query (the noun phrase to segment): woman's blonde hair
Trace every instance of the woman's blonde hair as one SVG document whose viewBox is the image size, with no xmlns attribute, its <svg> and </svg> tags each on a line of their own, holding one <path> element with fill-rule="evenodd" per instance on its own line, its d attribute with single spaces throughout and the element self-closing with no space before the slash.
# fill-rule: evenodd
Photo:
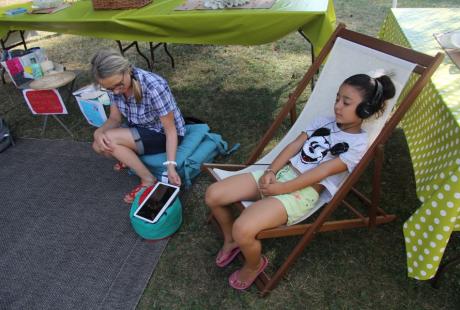
<svg viewBox="0 0 460 310">
<path fill-rule="evenodd" d="M 142 98 L 142 91 L 139 82 L 133 78 L 132 73 L 132 66 L 129 61 L 120 54 L 117 50 L 113 49 L 101 49 L 94 55 L 91 61 L 91 71 L 93 79 L 97 82 L 103 79 L 105 79 L 114 75 L 127 73 L 130 74 L 133 91 L 134 96 L 137 103 L 140 103 Z"/>
</svg>

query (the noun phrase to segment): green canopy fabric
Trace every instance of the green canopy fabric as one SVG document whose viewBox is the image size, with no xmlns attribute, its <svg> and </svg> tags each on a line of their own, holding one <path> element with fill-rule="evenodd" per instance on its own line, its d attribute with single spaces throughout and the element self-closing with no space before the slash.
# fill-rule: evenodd
<svg viewBox="0 0 460 310">
<path fill-rule="evenodd" d="M 30 8 L 31 3 L 0 8 L 0 35 L 4 36 L 8 30 L 37 30 L 119 40 L 195 44 L 238 45 L 254 45 L 267 43 L 277 40 L 294 31 L 302 29 L 313 45 L 315 54 L 319 52 L 335 28 L 335 13 L 332 0 L 277 0 L 270 9 L 237 9 L 176 11 L 175 8 L 183 4 L 185 0 L 156 0 L 151 4 L 139 9 L 123 10 L 93 10 L 92 2 L 88 0 L 74 2 L 71 7 L 52 14 L 26 14 L 11 16 L 4 15 L 5 10 L 15 7 L 25 7 Z"/>
</svg>

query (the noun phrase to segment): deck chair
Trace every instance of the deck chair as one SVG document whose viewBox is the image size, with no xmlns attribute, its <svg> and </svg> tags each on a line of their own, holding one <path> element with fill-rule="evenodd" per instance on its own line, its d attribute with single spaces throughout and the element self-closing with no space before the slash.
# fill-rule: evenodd
<svg viewBox="0 0 460 310">
<path fill-rule="evenodd" d="M 64 87 L 69 87 L 69 93 L 66 101 L 69 101 L 74 85 L 76 76 L 75 72 L 65 71 L 65 67 L 61 64 L 49 61 L 43 49 L 39 48 L 34 51 L 23 55 L 11 58 L 1 62 L 1 66 L 7 73 L 11 81 L 18 89 L 22 90 L 23 95 L 26 102 L 31 111 L 35 115 L 43 115 L 44 119 L 41 134 L 43 138 L 47 126 L 48 116 L 50 114 L 73 139 L 73 135 L 69 128 L 59 119 L 58 114 L 67 114 L 67 110 L 58 89 Z M 40 64 L 41 71 L 40 77 L 35 77 L 33 74 L 32 64 Z M 42 70 L 47 74 L 44 77 Z M 44 71 L 47 66 L 49 70 Z M 54 70 L 53 74 L 49 73 Z"/>
<path fill-rule="evenodd" d="M 345 78 L 358 73 L 366 73 L 372 75 L 378 71 L 391 75 L 396 88 L 396 96 L 388 102 L 385 113 L 377 119 L 366 121 L 363 127 L 369 134 L 369 146 L 361 161 L 343 183 L 332 199 L 325 206 L 323 196 L 305 219 L 315 212 L 319 213 L 311 223 L 302 222 L 291 226 L 284 226 L 263 231 L 257 235 L 258 239 L 274 238 L 298 235 L 303 236 L 283 263 L 271 278 L 263 272 L 255 282 L 264 296 L 274 288 L 293 263 L 318 232 L 329 231 L 359 227 L 372 227 L 395 220 L 395 216 L 387 214 L 378 206 L 380 194 L 380 179 L 383 162 L 383 146 L 396 126 L 443 59 L 443 53 L 432 57 L 401 47 L 346 29 L 345 25 L 340 24 L 324 48 L 298 85 L 250 157 L 246 165 L 207 164 L 203 168 L 217 181 L 235 174 L 262 169 L 273 161 L 279 152 L 301 132 L 313 117 L 333 115 L 333 105 L 335 101 L 336 91 Z M 291 113 L 291 119 L 295 119 L 295 108 L 299 97 L 326 59 L 327 59 L 312 93 L 302 112 L 284 138 L 268 153 L 256 162 L 282 122 Z M 373 187 L 370 199 L 353 187 L 372 159 L 374 162 Z M 331 215 L 341 204 L 350 209 L 355 218 L 340 220 L 330 220 Z M 344 200 L 349 193 L 355 195 L 367 209 L 366 215 Z M 240 208 L 249 206 L 250 202 L 240 202 Z"/>
</svg>

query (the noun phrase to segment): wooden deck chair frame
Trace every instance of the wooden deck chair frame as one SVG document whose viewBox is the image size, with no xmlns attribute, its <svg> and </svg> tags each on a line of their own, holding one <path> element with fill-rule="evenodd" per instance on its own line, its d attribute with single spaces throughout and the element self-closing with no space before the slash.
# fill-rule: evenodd
<svg viewBox="0 0 460 310">
<path fill-rule="evenodd" d="M 404 95 L 400 95 L 398 107 L 387 120 L 383 128 L 370 146 L 360 162 L 351 173 L 331 200 L 321 209 L 319 214 L 313 222 L 308 224 L 301 223 L 291 226 L 282 226 L 277 228 L 265 230 L 258 234 L 257 239 L 274 238 L 297 235 L 303 235 L 294 248 L 272 277 L 263 272 L 255 282 L 263 296 L 267 294 L 274 289 L 284 275 L 306 247 L 313 239 L 316 233 L 321 232 L 360 227 L 366 227 L 373 228 L 377 225 L 392 221 L 397 217 L 385 213 L 378 205 L 380 197 L 380 181 L 383 162 L 383 146 L 390 136 L 396 126 L 413 103 L 445 56 L 441 52 L 433 57 L 405 48 L 365 35 L 346 29 L 345 25 L 340 24 L 332 35 L 320 54 L 301 80 L 276 118 L 253 152 L 245 165 L 219 164 L 205 164 L 202 169 L 209 173 L 216 181 L 222 179 L 215 172 L 215 168 L 231 171 L 236 171 L 255 163 L 283 121 L 290 114 L 293 124 L 296 118 L 296 105 L 299 97 L 314 77 L 329 54 L 338 37 L 414 64 L 411 74 L 415 76 L 415 81 L 410 88 L 405 87 Z M 369 199 L 353 187 L 363 173 L 371 160 L 374 160 L 374 169 L 371 198 Z M 344 205 L 355 214 L 357 218 L 343 220 L 327 221 L 340 204 Z M 368 209 L 367 216 L 360 212 L 344 200 L 349 193 L 355 194 Z M 241 202 L 236 204 L 241 208 L 245 208 Z"/>
</svg>

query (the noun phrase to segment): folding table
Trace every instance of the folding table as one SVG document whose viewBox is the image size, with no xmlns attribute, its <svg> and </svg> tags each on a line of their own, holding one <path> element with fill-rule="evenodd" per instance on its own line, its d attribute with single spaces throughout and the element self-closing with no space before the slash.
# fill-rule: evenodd
<svg viewBox="0 0 460 310">
<path fill-rule="evenodd" d="M 402 124 L 409 148 L 415 175 L 417 195 L 422 204 L 404 224 L 404 232 L 406 247 L 408 275 L 416 279 L 425 280 L 434 278 L 452 231 L 460 231 L 460 69 L 446 56 L 440 66 L 403 120 Z M 433 56 L 442 49 L 433 36 L 434 33 L 442 33 L 460 28 L 460 8 L 398 8 L 390 11 L 381 28 L 380 37 L 393 43 L 411 48 Z"/>
<path fill-rule="evenodd" d="M 267 43 L 277 40 L 294 31 L 301 30 L 312 44 L 317 55 L 335 28 L 335 14 L 332 0 L 277 0 L 270 9 L 239 9 L 178 11 L 174 9 L 182 4 L 184 0 L 156 0 L 151 4 L 139 9 L 127 10 L 114 10 L 94 11 L 90 0 L 82 0 L 73 3 L 71 7 L 52 14 L 25 14 L 13 16 L 7 16 L 3 14 L 6 10 L 16 7 L 29 7 L 29 3 L 0 8 L 0 37 L 4 36 L 9 30 L 37 30 L 71 34 L 116 40 L 192 44 L 243 45 L 254 45 Z"/>
</svg>

